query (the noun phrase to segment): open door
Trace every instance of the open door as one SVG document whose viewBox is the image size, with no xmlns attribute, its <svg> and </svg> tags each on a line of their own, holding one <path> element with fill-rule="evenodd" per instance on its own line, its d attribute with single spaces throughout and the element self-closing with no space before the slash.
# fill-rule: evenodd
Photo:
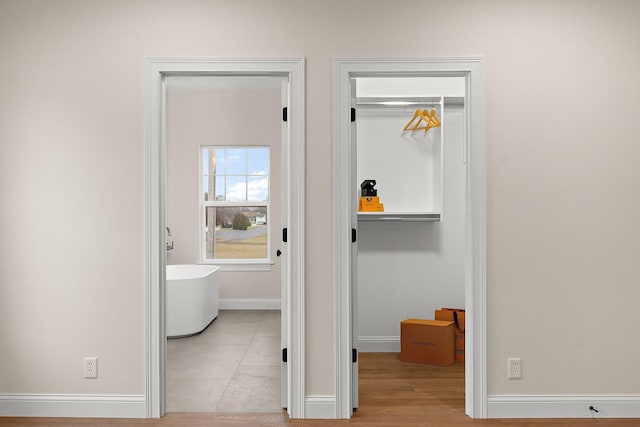
<svg viewBox="0 0 640 427">
<path fill-rule="evenodd" d="M 281 331 L 280 335 L 281 339 L 281 404 L 282 408 L 288 408 L 289 403 L 288 390 L 288 337 L 288 299 L 287 277 L 289 258 L 289 254 L 286 236 L 287 232 L 285 227 L 288 222 L 286 206 L 283 203 L 282 212 L 282 235 L 274 237 L 274 242 L 281 242 L 275 245 L 276 249 L 275 260 L 281 264 Z M 289 132 L 288 107 L 289 80 L 285 78 L 282 82 L 281 96 L 282 118 L 281 124 L 282 152 L 282 159 L 286 159 L 286 150 Z M 288 174 L 284 173 L 281 176 L 281 194 L 286 194 Z"/>
<path fill-rule="evenodd" d="M 353 409 L 358 408 L 359 404 L 358 379 L 358 278 L 358 246 L 357 241 L 358 223 L 357 212 L 358 208 L 357 204 L 358 196 L 356 186 L 352 186 L 353 193 L 351 211 L 352 236 L 351 259 L 351 294 L 352 308 L 351 313 L 352 335 L 352 377 L 351 400 Z M 351 147 L 350 145 L 352 159 L 355 159 L 357 155 L 357 137 L 356 114 L 356 79 L 350 79 L 350 98 L 351 102 L 350 117 Z M 352 182 L 355 182 L 357 170 L 353 167 L 352 172 Z"/>
</svg>

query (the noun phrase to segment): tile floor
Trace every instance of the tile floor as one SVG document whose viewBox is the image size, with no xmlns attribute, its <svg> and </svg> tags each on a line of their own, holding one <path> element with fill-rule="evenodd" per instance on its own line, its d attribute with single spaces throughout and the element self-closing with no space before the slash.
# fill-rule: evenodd
<svg viewBox="0 0 640 427">
<path fill-rule="evenodd" d="M 221 310 L 217 319 L 201 334 L 189 338 L 169 339 L 167 345 L 167 412 L 281 412 L 280 395 L 280 311 Z"/>
</svg>

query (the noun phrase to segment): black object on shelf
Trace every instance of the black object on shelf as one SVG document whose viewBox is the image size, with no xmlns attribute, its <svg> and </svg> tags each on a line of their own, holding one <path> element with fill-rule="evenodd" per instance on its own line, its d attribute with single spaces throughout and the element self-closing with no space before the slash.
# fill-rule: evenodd
<svg viewBox="0 0 640 427">
<path fill-rule="evenodd" d="M 362 182 L 361 187 L 361 196 L 364 197 L 376 197 L 377 195 L 377 189 L 374 188 L 376 184 L 376 180 L 367 179 Z"/>
</svg>

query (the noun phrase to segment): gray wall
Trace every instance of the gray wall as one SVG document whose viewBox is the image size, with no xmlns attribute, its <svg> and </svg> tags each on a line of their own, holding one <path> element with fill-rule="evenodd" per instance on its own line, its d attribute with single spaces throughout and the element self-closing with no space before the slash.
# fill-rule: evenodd
<svg viewBox="0 0 640 427">
<path fill-rule="evenodd" d="M 443 307 L 465 307 L 465 168 L 462 162 L 463 156 L 464 115 L 462 106 L 446 106 L 442 122 L 443 138 L 443 222 L 359 222 L 358 257 L 358 342 L 360 351 L 399 351 L 400 322 L 407 318 L 434 319 L 434 310 Z M 374 145 L 391 143 L 388 139 L 373 141 L 373 132 L 368 132 L 372 137 L 364 143 Z M 428 191 L 420 186 L 421 182 L 407 182 L 415 192 Z M 358 114 L 358 127 L 367 126 L 365 114 Z M 389 163 L 388 168 L 406 168 L 406 163 Z M 378 191 L 382 204 L 386 199 L 386 194 Z"/>
<path fill-rule="evenodd" d="M 193 264 L 199 262 L 199 189 L 198 185 L 200 145 L 242 146 L 255 145 L 270 146 L 270 187 L 271 207 L 268 225 L 272 240 L 272 255 L 274 263 L 270 271 L 221 271 L 220 276 L 220 297 L 223 308 L 226 300 L 250 300 L 255 304 L 257 300 L 280 299 L 280 263 L 273 253 L 278 248 L 281 210 L 281 187 L 280 172 L 282 87 L 280 78 L 260 79 L 224 78 L 211 79 L 199 77 L 194 79 L 167 79 L 167 224 L 171 229 L 175 249 L 167 252 L 167 264 Z"/>
<path fill-rule="evenodd" d="M 487 70 L 487 222 L 488 386 L 490 394 L 640 394 L 640 370 L 628 370 L 640 357 L 640 343 L 628 329 L 640 323 L 640 227 L 639 108 L 636 98 L 640 93 L 639 2 L 586 0 L 538 1 L 327 0 L 322 2 L 293 0 L 217 0 L 108 2 L 95 0 L 0 0 L 0 192 L 2 199 L 0 221 L 0 393 L 56 393 L 141 394 L 144 390 L 144 56 L 307 57 L 307 189 L 331 183 L 331 59 L 338 57 L 400 57 L 486 55 Z M 309 192 L 306 207 L 307 223 L 306 394 L 334 394 L 331 265 L 331 192 Z M 100 378 L 94 382 L 83 379 L 82 356 L 100 356 Z M 525 378 L 516 382 L 506 380 L 506 357 L 522 356 Z"/>
</svg>

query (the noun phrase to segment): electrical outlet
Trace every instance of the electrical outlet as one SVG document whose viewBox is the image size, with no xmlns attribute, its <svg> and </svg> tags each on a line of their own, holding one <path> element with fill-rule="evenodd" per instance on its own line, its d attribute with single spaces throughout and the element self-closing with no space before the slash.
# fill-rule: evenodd
<svg viewBox="0 0 640 427">
<path fill-rule="evenodd" d="M 522 377 L 521 362 L 521 358 L 508 358 L 508 379 L 519 379 Z"/>
<path fill-rule="evenodd" d="M 97 363 L 98 361 L 97 357 L 85 357 L 84 360 L 84 377 L 87 378 L 97 378 L 98 376 L 98 367 Z"/>
</svg>

